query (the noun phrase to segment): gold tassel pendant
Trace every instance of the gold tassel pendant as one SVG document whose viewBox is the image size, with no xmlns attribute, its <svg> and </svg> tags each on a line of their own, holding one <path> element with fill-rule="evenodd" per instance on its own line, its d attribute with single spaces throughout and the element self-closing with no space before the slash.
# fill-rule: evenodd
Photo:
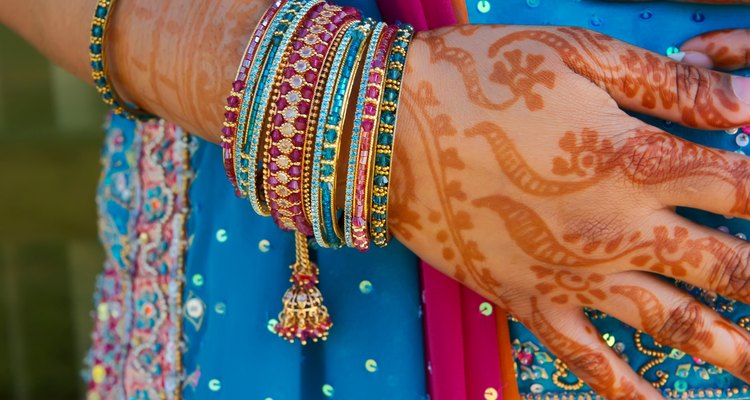
<svg viewBox="0 0 750 400">
<path fill-rule="evenodd" d="M 317 286 L 318 282 L 319 269 L 309 258 L 307 238 L 298 231 L 295 235 L 296 251 L 296 262 L 290 266 L 292 273 L 290 281 L 292 285 L 285 293 L 283 299 L 283 308 L 278 317 L 279 323 L 274 327 L 279 336 L 292 343 L 298 339 L 304 346 L 309 339 L 316 343 L 319 339 L 326 340 L 332 324 L 327 308 L 323 304 L 323 297 Z"/>
</svg>

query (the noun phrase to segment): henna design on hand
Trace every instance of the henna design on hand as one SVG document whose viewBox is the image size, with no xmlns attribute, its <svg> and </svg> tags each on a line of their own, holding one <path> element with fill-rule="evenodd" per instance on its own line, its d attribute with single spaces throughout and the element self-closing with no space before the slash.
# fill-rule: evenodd
<svg viewBox="0 0 750 400">
<path fill-rule="evenodd" d="M 603 274 L 593 273 L 585 275 L 575 274 L 569 271 L 563 270 L 556 270 L 538 265 L 533 265 L 530 269 L 534 272 L 537 279 L 541 281 L 534 287 L 543 295 L 549 297 L 552 302 L 560 304 L 567 304 L 569 299 L 569 294 L 573 294 L 581 305 L 590 306 L 594 304 L 596 300 L 602 301 L 607 298 L 606 293 L 596 286 L 602 283 L 605 278 Z M 557 294 L 558 288 L 563 293 Z"/>
</svg>

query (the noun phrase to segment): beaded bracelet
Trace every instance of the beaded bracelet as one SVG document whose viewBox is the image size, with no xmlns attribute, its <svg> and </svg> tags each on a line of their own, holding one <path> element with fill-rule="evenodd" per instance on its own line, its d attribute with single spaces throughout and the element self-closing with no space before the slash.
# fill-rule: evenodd
<svg viewBox="0 0 750 400">
<path fill-rule="evenodd" d="M 374 135 L 378 126 L 378 114 L 385 81 L 385 64 L 387 60 L 389 49 L 397 29 L 396 27 L 386 27 L 382 34 L 368 75 L 362 78 L 367 80 L 367 85 L 361 125 L 354 128 L 359 130 L 360 134 L 355 182 L 354 203 L 352 221 L 352 240 L 355 248 L 363 252 L 369 250 L 369 233 L 367 223 L 369 215 L 370 187 L 372 167 L 372 160 L 374 156 Z"/>
<path fill-rule="evenodd" d="M 265 216 L 270 215 L 270 209 L 267 203 L 267 198 L 261 196 L 257 186 L 259 146 L 262 127 L 262 117 L 268 103 L 272 88 L 270 82 L 276 79 L 276 67 L 281 61 L 284 52 L 279 49 L 286 49 L 297 26 L 301 24 L 310 10 L 314 7 L 321 4 L 322 0 L 309 1 L 301 0 L 294 0 L 287 4 L 277 15 L 269 31 L 273 33 L 264 37 L 259 52 L 262 57 L 256 57 L 248 79 L 248 86 L 242 99 L 235 146 L 235 171 L 237 175 L 237 182 L 243 196 L 247 197 L 256 213 Z M 254 90 L 248 90 L 251 86 Z"/>
<path fill-rule="evenodd" d="M 316 240 L 321 247 L 340 248 L 343 242 L 343 235 L 336 220 L 335 188 L 336 184 L 336 167 L 346 110 L 354 81 L 352 76 L 358 65 L 373 21 L 368 18 L 346 32 L 346 36 L 341 46 L 342 50 L 337 53 L 332 68 L 336 72 L 336 78 L 330 78 L 326 88 L 326 95 L 323 100 L 322 109 L 327 110 L 327 114 L 321 114 L 318 124 L 316 144 L 312 166 L 312 191 L 311 195 L 312 223 Z"/>
<path fill-rule="evenodd" d="M 224 121 L 223 127 L 221 133 L 224 166 L 227 177 L 235 189 L 236 193 L 241 197 L 242 195 L 236 180 L 236 175 L 234 167 L 234 146 L 235 136 L 239 114 L 239 108 L 236 100 L 244 97 L 244 91 L 247 86 L 249 76 L 248 75 L 249 70 L 259 48 L 261 40 L 268 30 L 269 26 L 279 10 L 286 0 L 276 0 L 264 14 L 254 30 L 253 34 L 244 51 L 244 56 L 236 74 L 235 79 L 232 84 L 232 90 L 225 106 Z"/>
<path fill-rule="evenodd" d="M 119 115 L 131 120 L 136 119 L 146 120 L 155 118 L 156 117 L 143 110 L 136 107 L 129 106 L 116 92 L 111 84 L 106 54 L 106 41 L 109 29 L 109 22 L 114 10 L 115 0 L 98 0 L 92 21 L 92 27 L 90 37 L 90 64 L 92 68 L 92 77 L 97 91 L 100 95 L 105 104 L 111 107 L 115 115 Z"/>
<path fill-rule="evenodd" d="M 304 155 L 307 131 L 315 105 L 315 93 L 329 47 L 337 32 L 346 20 L 357 17 L 358 13 L 335 6 L 325 5 L 318 15 L 312 15 L 309 21 L 299 29 L 286 67 L 283 71 L 284 78 L 279 88 L 279 95 L 270 114 L 273 119 L 273 129 L 270 133 L 270 146 L 266 152 L 266 160 L 268 179 L 265 186 L 269 191 L 268 197 L 275 222 L 281 229 L 289 231 L 296 230 L 308 236 L 314 233 L 304 214 L 304 203 L 302 197 L 302 180 L 304 164 Z"/>
<path fill-rule="evenodd" d="M 353 228 L 355 223 L 360 224 L 360 221 L 353 221 L 355 203 L 354 199 L 355 195 L 355 180 L 358 164 L 358 153 L 360 138 L 360 129 L 362 125 L 362 119 L 367 95 L 368 83 L 368 79 L 363 78 L 360 84 L 360 88 L 354 118 L 354 128 L 352 132 L 347 171 L 345 208 L 344 213 L 344 227 L 346 244 L 350 247 L 355 247 L 353 233 Z M 369 77 L 374 57 L 379 45 L 381 36 L 386 26 L 384 23 L 377 23 L 373 31 L 368 48 L 365 62 L 362 74 L 363 77 Z"/>
<path fill-rule="evenodd" d="M 390 186 L 390 176 L 397 118 L 398 106 L 406 58 L 410 42 L 413 38 L 414 28 L 409 25 L 402 25 L 398 32 L 389 57 L 386 76 L 386 87 L 381 105 L 379 129 L 377 139 L 372 196 L 370 234 L 372 240 L 376 245 L 383 247 L 387 245 L 390 238 L 387 226 L 388 206 L 388 198 Z"/>
</svg>

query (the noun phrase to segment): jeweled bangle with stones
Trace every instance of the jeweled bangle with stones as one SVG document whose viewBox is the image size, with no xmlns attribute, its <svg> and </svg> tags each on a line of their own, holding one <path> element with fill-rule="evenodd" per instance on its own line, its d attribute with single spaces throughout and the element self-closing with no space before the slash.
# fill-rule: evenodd
<svg viewBox="0 0 750 400">
<path fill-rule="evenodd" d="M 234 158 L 238 185 L 242 195 L 247 197 L 256 213 L 265 216 L 270 215 L 270 210 L 266 199 L 261 196 L 257 186 L 259 146 L 262 127 L 262 119 L 268 103 L 272 88 L 270 82 L 274 81 L 278 66 L 297 26 L 303 22 L 305 17 L 312 8 L 322 3 L 322 0 L 307 1 L 303 0 L 292 0 L 280 10 L 269 29 L 273 33 L 265 35 L 257 53 L 263 57 L 256 57 L 249 74 L 247 88 L 242 99 L 236 138 Z"/>
<path fill-rule="evenodd" d="M 266 183 L 269 190 L 268 197 L 273 218 L 281 229 L 289 231 L 296 230 L 308 236 L 313 235 L 312 227 L 305 216 L 302 190 L 306 137 L 316 103 L 315 93 L 322 74 L 328 50 L 338 31 L 347 21 L 359 17 L 359 13 L 354 10 L 326 4 L 318 15 L 313 16 L 299 29 L 293 44 L 293 50 L 283 71 L 284 79 L 279 87 L 279 97 L 272 109 L 273 127 L 269 135 L 271 147 L 266 152 L 267 157 L 268 179 Z"/>
<path fill-rule="evenodd" d="M 111 17 L 114 12 L 115 0 L 98 0 L 92 22 L 92 28 L 90 34 L 90 45 L 89 49 L 92 72 L 92 76 L 95 86 L 103 101 L 112 108 L 114 114 L 122 116 L 128 119 L 139 119 L 146 120 L 155 118 L 154 116 L 143 110 L 136 107 L 132 107 L 125 102 L 121 98 L 114 89 L 110 80 L 106 54 L 106 45 L 109 25 Z"/>
<path fill-rule="evenodd" d="M 350 247 L 355 247 L 353 233 L 354 221 L 355 193 L 356 185 L 355 180 L 357 171 L 360 140 L 361 136 L 360 129 L 366 101 L 369 82 L 364 78 L 361 80 L 354 117 L 354 128 L 352 132 L 350 149 L 347 167 L 344 219 L 344 227 L 346 244 Z M 373 30 L 368 47 L 362 74 L 363 77 L 369 77 L 374 57 L 379 45 L 381 36 L 387 25 L 383 23 L 377 23 Z"/>
<path fill-rule="evenodd" d="M 355 181 L 354 204 L 352 222 L 352 238 L 355 248 L 361 251 L 367 251 L 369 247 L 369 231 L 368 227 L 370 195 L 372 178 L 375 136 L 378 125 L 378 117 L 381 99 L 383 93 L 385 78 L 385 65 L 387 61 L 391 44 L 396 32 L 397 28 L 389 26 L 385 28 L 380 38 L 376 52 L 368 76 L 363 76 L 367 81 L 367 87 L 361 125 L 355 128 L 360 132 L 357 166 Z"/>
<path fill-rule="evenodd" d="M 398 31 L 389 56 L 386 75 L 386 85 L 381 106 L 379 128 L 377 137 L 371 209 L 370 235 L 373 242 L 380 247 L 386 246 L 390 238 L 387 224 L 388 210 L 388 200 L 390 185 L 390 178 L 399 100 L 407 54 L 410 42 L 415 31 L 411 25 L 402 25 Z"/>
<path fill-rule="evenodd" d="M 306 140 L 303 153 L 304 157 L 302 184 L 302 191 L 305 216 L 310 225 L 314 227 L 311 195 L 313 183 L 312 179 L 313 159 L 319 123 L 321 119 L 325 119 L 330 107 L 330 97 L 326 97 L 327 92 L 332 94 L 332 85 L 338 75 L 338 70 L 334 71 L 332 67 L 333 61 L 342 53 L 340 49 L 342 40 L 346 37 L 351 27 L 361 20 L 361 16 L 357 10 L 352 8 L 349 13 L 342 14 L 345 16 L 352 15 L 340 28 L 336 30 L 335 37 L 324 58 L 324 65 L 320 73 L 316 87 L 312 110 L 308 122 L 308 127 L 305 134 Z M 315 215 L 319 215 L 319 208 L 316 203 Z"/>
<path fill-rule="evenodd" d="M 239 105 L 236 101 L 243 97 L 244 92 L 248 82 L 248 75 L 252 63 L 260 46 L 261 40 L 268 30 L 269 26 L 279 10 L 286 0 L 276 0 L 268 9 L 261 18 L 253 32 L 252 36 L 247 45 L 243 57 L 232 85 L 232 90 L 227 100 L 227 104 L 225 108 L 223 128 L 221 130 L 221 146 L 223 150 L 223 160 L 226 176 L 240 197 L 241 195 L 236 179 L 236 174 L 234 168 L 234 146 L 235 137 L 239 115 Z"/>
<path fill-rule="evenodd" d="M 340 248 L 343 243 L 343 236 L 336 218 L 337 210 L 335 201 L 336 169 L 346 110 L 354 81 L 354 72 L 357 71 L 360 59 L 365 48 L 372 24 L 372 19 L 366 19 L 349 29 L 332 64 L 332 70 L 337 71 L 336 77 L 332 74 L 327 85 L 322 110 L 327 109 L 327 113 L 321 113 L 317 129 L 316 145 L 313 159 L 311 204 L 312 210 L 312 223 L 316 240 L 321 247 Z"/>
</svg>

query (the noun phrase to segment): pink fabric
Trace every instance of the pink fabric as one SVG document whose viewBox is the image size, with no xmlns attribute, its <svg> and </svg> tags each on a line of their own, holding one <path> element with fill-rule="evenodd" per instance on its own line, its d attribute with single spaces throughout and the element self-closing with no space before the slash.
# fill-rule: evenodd
<svg viewBox="0 0 750 400">
<path fill-rule="evenodd" d="M 465 368 L 468 399 L 484 399 L 486 391 L 493 389 L 498 392 L 497 399 L 503 399 L 499 355 L 497 326 L 494 307 L 484 298 L 464 286 L 456 284 L 460 286 L 462 301 L 462 309 Z"/>
<path fill-rule="evenodd" d="M 446 26 L 456 25 L 457 21 L 451 0 L 421 0 L 422 8 L 427 24 L 428 29 L 434 29 Z"/>
<path fill-rule="evenodd" d="M 382 16 L 385 21 L 391 23 L 398 21 L 409 23 L 414 26 L 417 31 L 429 29 L 425 13 L 420 0 L 376 0 Z"/>
<path fill-rule="evenodd" d="M 424 314 L 426 354 L 428 365 L 428 388 L 431 398 L 435 400 L 466 400 L 465 361 L 463 347 L 464 339 L 463 334 L 461 298 L 462 287 L 448 277 L 423 262 L 421 268 L 423 291 L 422 297 Z"/>
</svg>

